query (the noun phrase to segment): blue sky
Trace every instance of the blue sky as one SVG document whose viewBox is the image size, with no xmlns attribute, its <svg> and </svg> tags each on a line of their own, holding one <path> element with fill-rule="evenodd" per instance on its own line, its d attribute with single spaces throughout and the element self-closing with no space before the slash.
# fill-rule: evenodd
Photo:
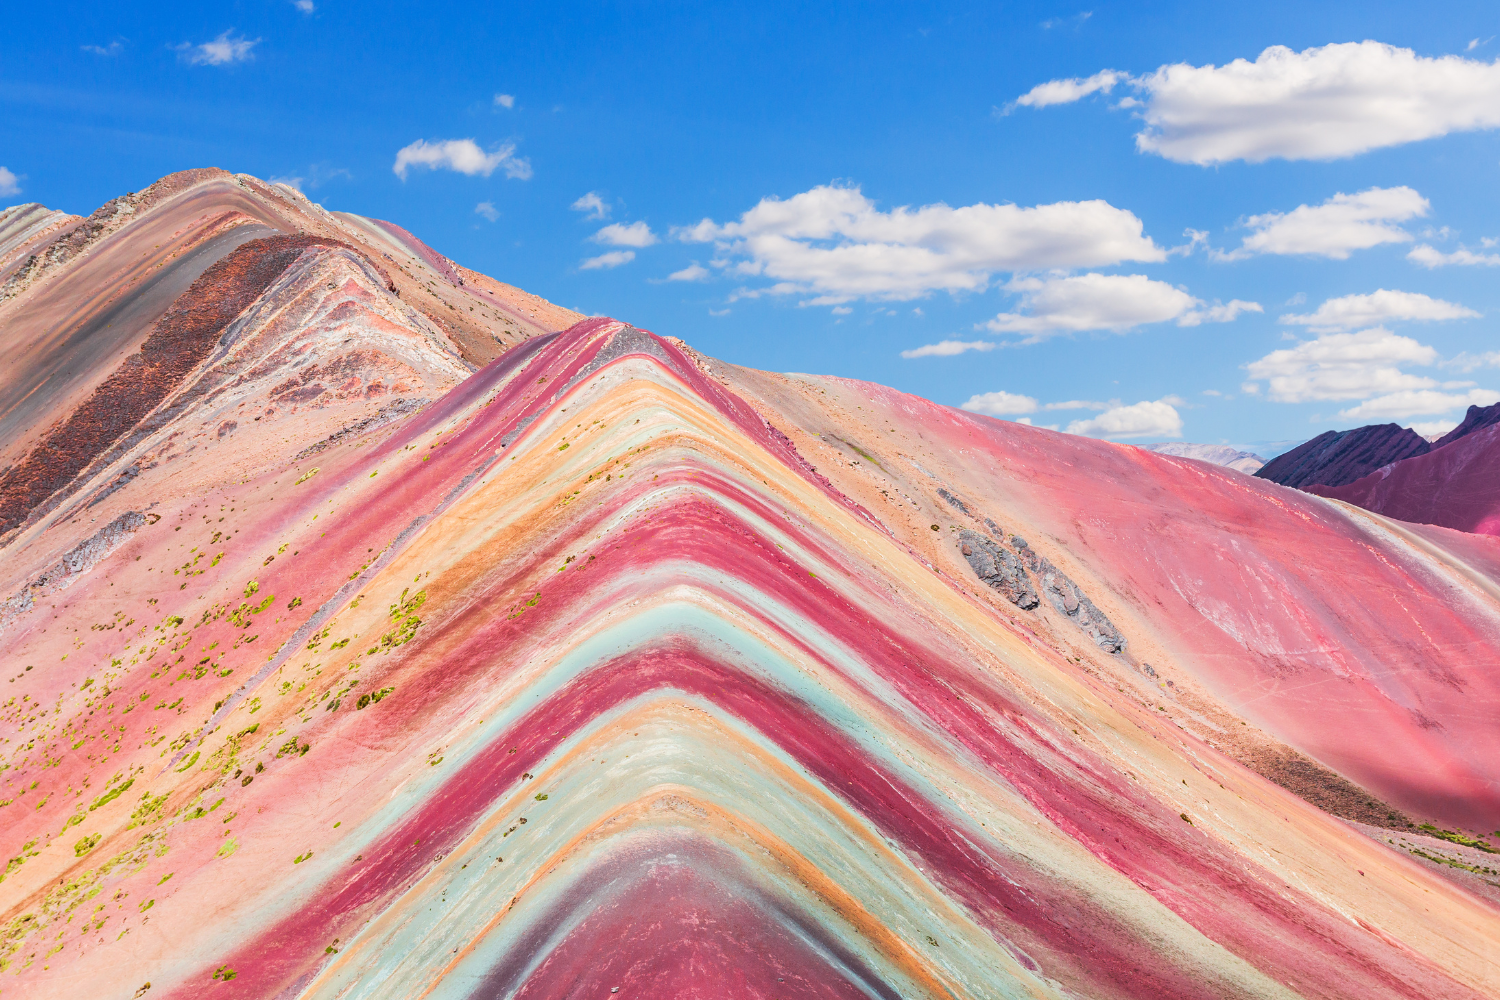
<svg viewBox="0 0 1500 1000">
<path fill-rule="evenodd" d="M 625 4 L 433 6 L 272 0 L 263 3 L 27 6 L 0 40 L 0 205 L 32 200 L 80 214 L 173 170 L 207 165 L 292 181 L 324 206 L 396 221 L 459 262 L 584 312 L 611 314 L 738 364 L 875 380 L 949 404 L 1116 439 L 1258 444 L 1301 440 L 1324 429 L 1391 420 L 1431 433 L 1457 421 L 1468 403 L 1500 400 L 1500 54 L 1500 11 L 1493 3 L 1208 5 L 1200 3 L 827 5 Z"/>
</svg>

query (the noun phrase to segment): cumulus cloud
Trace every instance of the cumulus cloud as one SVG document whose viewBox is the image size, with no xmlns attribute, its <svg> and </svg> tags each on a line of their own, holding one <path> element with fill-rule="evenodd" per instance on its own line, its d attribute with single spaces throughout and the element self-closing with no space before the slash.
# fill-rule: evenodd
<svg viewBox="0 0 1500 1000">
<path fill-rule="evenodd" d="M 313 0 L 292 0 L 294 6 L 297 10 L 305 15 L 313 14 L 316 8 Z"/>
<path fill-rule="evenodd" d="M 1268 213 L 1249 217 L 1244 224 L 1254 231 L 1244 238 L 1240 248 L 1230 253 L 1218 255 L 1220 259 L 1237 259 L 1257 254 L 1314 255 L 1346 260 L 1352 250 L 1365 249 L 1386 243 L 1411 241 L 1412 235 L 1393 224 L 1426 215 L 1430 207 L 1428 200 L 1408 186 L 1392 188 L 1373 188 L 1351 195 L 1339 193 L 1317 206 L 1302 205 L 1288 213 Z"/>
<path fill-rule="evenodd" d="M 399 150 L 392 170 L 404 181 L 410 168 L 448 169 L 470 176 L 480 175 L 488 178 L 497 169 L 502 169 L 508 178 L 525 180 L 532 176 L 532 169 L 527 159 L 515 157 L 515 144 L 507 143 L 486 154 L 471 138 L 430 142 L 418 140 Z"/>
<path fill-rule="evenodd" d="M 515 96 L 508 94 L 496 93 L 493 98 L 493 106 L 506 109 L 513 109 L 515 102 Z"/>
<path fill-rule="evenodd" d="M 1448 253 L 1441 252 L 1429 245 L 1423 244 L 1412 249 L 1407 255 L 1407 259 L 1430 269 L 1449 265 L 1472 266 L 1500 266 L 1500 254 L 1475 253 L 1464 248 Z"/>
<path fill-rule="evenodd" d="M 498 218 L 500 214 L 491 201 L 482 201 L 476 205 L 474 212 L 491 222 L 495 222 Z"/>
<path fill-rule="evenodd" d="M 984 341 L 959 341 L 950 339 L 912 349 L 900 351 L 900 356 L 905 359 L 911 359 L 932 356 L 952 356 L 971 351 L 991 351 L 997 346 L 994 342 Z"/>
<path fill-rule="evenodd" d="M 117 39 L 104 46 L 93 45 L 85 44 L 80 47 L 82 51 L 101 56 L 112 56 L 116 55 L 123 50 L 123 42 Z"/>
<path fill-rule="evenodd" d="M 1020 311 L 1000 314 L 985 324 L 991 331 L 1025 333 L 1035 338 L 1051 333 L 1096 330 L 1122 331 L 1143 324 L 1175 320 L 1179 326 L 1195 326 L 1205 322 L 1229 322 L 1245 311 L 1263 311 L 1257 303 L 1234 300 L 1227 304 L 1208 305 L 1172 285 L 1140 275 L 1106 275 L 1091 273 L 1078 276 L 1013 279 L 1005 288 L 1022 296 Z"/>
<path fill-rule="evenodd" d="M 1140 78 L 1107 70 L 1085 80 L 1058 80 L 1040 85 L 1016 101 L 1038 107 L 1075 100 L 1115 82 L 1127 81 L 1142 97 L 1120 103 L 1137 108 L 1146 125 L 1136 138 L 1137 148 L 1175 161 L 1203 165 L 1240 160 L 1259 162 L 1269 159 L 1334 159 L 1399 144 L 1500 125 L 1500 60 L 1489 63 L 1457 56 L 1423 57 L 1410 50 L 1370 40 L 1309 48 L 1299 52 L 1280 45 L 1265 49 L 1253 63 L 1241 58 L 1221 66 L 1164 65 Z"/>
<path fill-rule="evenodd" d="M 594 241 L 606 245 L 642 248 L 656 244 L 659 240 L 658 236 L 651 231 L 647 223 L 640 221 L 629 224 L 616 223 L 604 227 L 590 238 Z"/>
<path fill-rule="evenodd" d="M 1065 430 L 1071 434 L 1111 438 L 1133 438 L 1149 436 L 1164 438 L 1182 437 L 1183 424 L 1180 415 L 1169 398 L 1111 407 L 1093 418 L 1071 421 Z"/>
<path fill-rule="evenodd" d="M 635 259 L 636 253 L 631 250 L 608 252 L 595 257 L 585 259 L 579 266 L 581 270 L 610 269 L 626 264 Z"/>
<path fill-rule="evenodd" d="M 195 45 L 191 43 L 183 43 L 174 47 L 180 57 L 191 65 L 208 65 L 213 66 L 228 65 L 253 60 L 253 49 L 261 40 L 234 36 L 233 29 L 228 29 L 211 41 Z"/>
<path fill-rule="evenodd" d="M 701 281 L 710 275 L 709 271 L 696 262 L 692 262 L 689 266 L 668 275 L 668 280 L 675 281 Z"/>
<path fill-rule="evenodd" d="M 21 193 L 21 189 L 18 176 L 4 166 L 0 166 L 0 197 L 9 197 Z"/>
<path fill-rule="evenodd" d="M 610 208 L 597 192 L 591 191 L 579 198 L 570 206 L 571 210 L 585 212 L 585 220 L 594 220 L 606 218 L 610 213 Z"/>
<path fill-rule="evenodd" d="M 1433 389 L 1407 390 L 1383 395 L 1363 402 L 1355 406 L 1339 411 L 1339 418 L 1361 423 L 1384 420 L 1400 420 L 1412 417 L 1445 413 L 1472 405 L 1487 406 L 1500 400 L 1500 392 L 1477 388 L 1459 392 L 1446 392 Z"/>
<path fill-rule="evenodd" d="M 1360 399 L 1406 391 L 1436 388 L 1438 384 L 1434 379 L 1401 371 L 1403 365 L 1431 366 L 1439 359 L 1436 349 L 1379 327 L 1354 333 L 1332 333 L 1273 352 L 1245 367 L 1250 377 L 1267 383 L 1271 400 L 1292 403 L 1314 401 Z"/>
<path fill-rule="evenodd" d="M 1437 321 L 1479 317 L 1479 313 L 1462 305 L 1432 298 L 1424 294 L 1382 289 L 1366 295 L 1353 294 L 1327 300 L 1312 314 L 1285 314 L 1280 317 L 1280 323 L 1309 326 L 1315 333 L 1369 327 L 1392 321 Z"/>
<path fill-rule="evenodd" d="M 821 186 L 784 200 L 768 196 L 735 221 L 720 225 L 710 220 L 672 230 L 675 237 L 686 242 L 716 242 L 733 274 L 774 279 L 772 286 L 741 293 L 741 297 L 769 294 L 813 294 L 812 304 L 835 305 L 854 299 L 911 300 L 940 290 L 954 293 L 983 290 L 995 272 L 1107 266 L 1125 261 L 1162 261 L 1167 253 L 1142 233 L 1143 223 L 1133 214 L 1102 201 L 1062 202 L 1032 207 L 980 204 L 957 208 L 939 204 L 881 212 L 857 187 Z"/>
<path fill-rule="evenodd" d="M 1001 391 L 996 391 L 974 395 L 959 407 L 967 411 L 998 417 L 1034 413 L 1038 407 L 1038 400 L 1028 396 Z"/>
</svg>

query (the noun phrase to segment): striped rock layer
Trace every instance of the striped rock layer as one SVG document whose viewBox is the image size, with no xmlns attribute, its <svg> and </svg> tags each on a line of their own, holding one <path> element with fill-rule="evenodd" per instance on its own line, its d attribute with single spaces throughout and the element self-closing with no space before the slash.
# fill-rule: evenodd
<svg viewBox="0 0 1500 1000">
<path fill-rule="evenodd" d="M 0 740 L 0 994 L 33 997 L 1475 997 L 1500 995 L 1499 827 L 1500 540 L 1395 521 L 1206 464 L 978 417 L 863 382 L 742 370 L 613 319 L 583 319 L 453 266 L 395 226 L 327 214 L 255 179 L 212 173 L 177 180 L 19 284 L 0 308 L 5 368 L 12 517 L 0 547 Z M 201 267 L 167 287 L 157 242 L 226 210 L 254 219 L 198 241 Z M 153 372 L 116 428 L 99 429 L 121 371 Z M 27 248 L 79 228 L 34 209 L 13 227 Z"/>
</svg>

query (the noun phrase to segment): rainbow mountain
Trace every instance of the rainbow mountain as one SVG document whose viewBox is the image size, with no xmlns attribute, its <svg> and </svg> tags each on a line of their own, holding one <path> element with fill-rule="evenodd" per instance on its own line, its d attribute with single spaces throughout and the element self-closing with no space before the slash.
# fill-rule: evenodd
<svg viewBox="0 0 1500 1000">
<path fill-rule="evenodd" d="M 0 732 L 0 997 L 764 997 L 1490 997 L 1500 995 L 1500 539 L 1391 519 L 1206 463 L 990 419 L 851 379 L 749 371 L 615 319 L 581 316 L 452 263 L 396 224 L 323 210 L 291 189 L 214 169 L 176 174 L 81 219 L 31 205 L 0 214 L 0 639 L 5 677 Z"/>
</svg>

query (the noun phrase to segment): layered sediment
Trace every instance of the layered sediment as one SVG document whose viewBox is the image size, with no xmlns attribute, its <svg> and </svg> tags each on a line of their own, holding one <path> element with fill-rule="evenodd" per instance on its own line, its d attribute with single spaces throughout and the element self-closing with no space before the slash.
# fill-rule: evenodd
<svg viewBox="0 0 1500 1000">
<path fill-rule="evenodd" d="M 15 529 L 0 558 L 6 700 L 0 713 L 0 978 L 7 996 L 91 997 L 106 989 L 153 997 L 593 996 L 926 997 L 1491 997 L 1500 917 L 1488 897 L 1497 828 L 1500 684 L 1500 540 L 1436 529 L 1405 535 L 1363 512 L 1205 463 L 984 418 L 863 382 L 739 369 L 624 322 L 578 318 L 412 251 L 393 225 L 333 221 L 270 279 L 196 328 L 212 344 L 146 415 Z M 0 307 L 0 326 L 90 274 L 90 258 L 150 232 L 148 210 Z M 430 289 L 467 304 L 514 303 L 513 321 L 569 320 L 513 334 L 490 361 L 473 355 L 480 322 L 441 316 Z M 34 392 L 16 408 L 33 448 L 108 381 L 118 359 L 80 394 Z M 294 198 L 248 179 L 230 185 L 268 219 Z M 32 325 L 18 357 L 51 358 Z M 256 243 L 267 272 L 283 245 Z"/>
</svg>

